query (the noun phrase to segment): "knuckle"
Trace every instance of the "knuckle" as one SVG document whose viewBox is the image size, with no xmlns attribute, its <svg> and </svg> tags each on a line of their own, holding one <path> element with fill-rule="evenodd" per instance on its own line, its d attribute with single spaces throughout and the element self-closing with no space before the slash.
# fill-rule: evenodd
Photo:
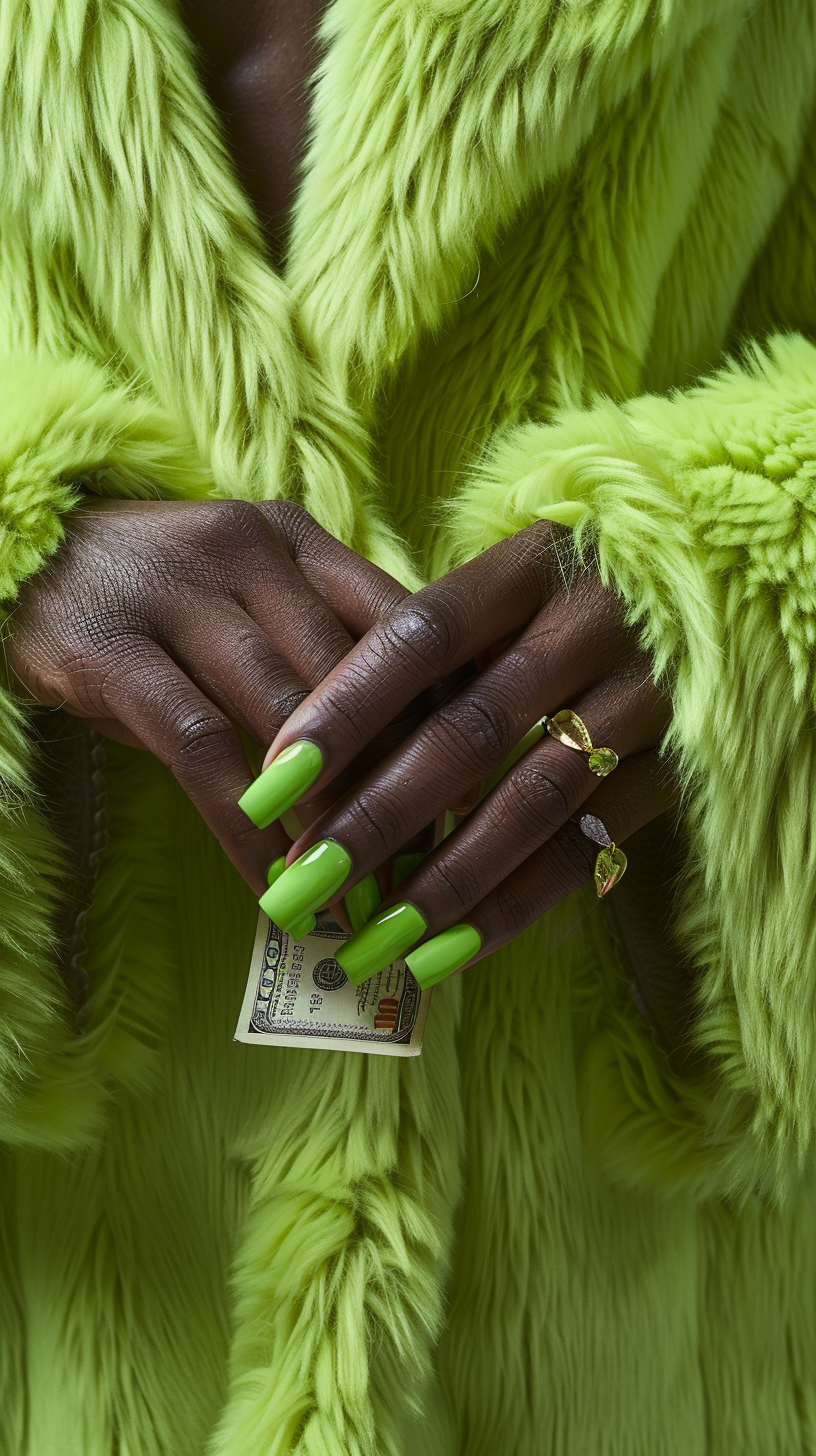
<svg viewBox="0 0 816 1456">
<path fill-rule="evenodd" d="M 256 526 L 256 513 L 253 503 L 236 498 L 229 498 L 218 503 L 211 519 L 213 527 L 217 530 L 234 529 L 240 532 L 254 530 Z"/>
<path fill-rule="evenodd" d="M 388 655 L 396 654 L 419 665 L 435 669 L 443 666 L 458 656 L 464 639 L 466 625 L 457 603 L 440 598 L 435 601 L 423 600 L 421 593 L 400 603 L 376 636 L 381 638 Z"/>
<path fill-rule="evenodd" d="M 254 509 L 262 514 L 266 522 L 276 533 L 280 534 L 295 551 L 312 535 L 317 523 L 307 510 L 299 503 L 283 499 L 255 502 Z"/>
<path fill-rule="evenodd" d="M 39 663 L 25 656 L 7 650 L 6 660 L 11 684 L 17 692 L 23 692 L 36 702 L 48 706 L 53 706 L 60 702 L 70 702 L 70 685 L 60 672 L 54 670 L 48 665 Z"/>
<path fill-rule="evenodd" d="M 298 690 L 294 689 L 279 691 L 273 698 L 272 718 L 274 723 L 280 728 L 294 713 L 300 706 L 308 695 L 308 689 Z"/>
<path fill-rule="evenodd" d="M 510 798 L 510 809 L 514 817 L 522 819 L 533 832 L 542 830 L 553 832 L 568 818 L 579 793 L 578 774 L 586 772 L 582 759 L 575 767 L 566 761 L 557 766 L 549 755 L 546 759 L 521 765 L 508 781 L 507 792 Z"/>
<path fill-rule="evenodd" d="M 197 778 L 219 763 L 231 744 L 233 730 L 227 718 L 216 711 L 186 713 L 177 726 L 177 742 L 171 758 L 171 768 L 180 777 Z"/>
<path fill-rule="evenodd" d="M 480 901 L 484 894 L 484 887 L 480 882 L 479 867 L 464 856 L 448 854 L 437 862 L 427 867 L 423 874 L 423 896 L 428 898 L 429 902 L 438 903 L 455 908 L 455 913 L 467 911 Z"/>
<path fill-rule="evenodd" d="M 336 831 L 343 843 L 349 835 L 353 841 L 366 843 L 378 855 L 390 852 L 404 841 L 406 834 L 404 817 L 397 806 L 386 795 L 363 792 L 350 801 L 343 813 L 343 826 Z"/>
<path fill-rule="evenodd" d="M 471 696 L 438 709 L 437 730 L 447 741 L 447 746 L 461 756 L 466 766 L 480 774 L 490 771 L 504 760 L 511 751 L 518 737 L 515 723 L 501 705 L 483 698 Z"/>
<path fill-rule="evenodd" d="M 364 663 L 348 666 L 342 685 L 336 685 L 330 682 L 322 691 L 321 717 L 324 712 L 334 731 L 338 732 L 354 750 L 367 742 L 370 732 L 369 708 L 373 707 L 372 699 L 376 700 L 378 689 L 377 681 L 372 681 Z"/>
<path fill-rule="evenodd" d="M 245 551 L 247 542 L 257 538 L 262 528 L 253 503 L 232 498 L 223 501 L 202 503 L 204 508 L 198 519 L 199 535 L 199 549 L 206 558 L 210 558 L 222 573 L 224 562 L 224 553 L 230 550 Z"/>
</svg>

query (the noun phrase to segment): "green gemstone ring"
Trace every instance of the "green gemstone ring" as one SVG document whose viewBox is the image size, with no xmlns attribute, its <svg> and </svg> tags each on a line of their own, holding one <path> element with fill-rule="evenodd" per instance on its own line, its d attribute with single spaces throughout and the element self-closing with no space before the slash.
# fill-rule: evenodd
<svg viewBox="0 0 816 1456">
<path fill-rule="evenodd" d="M 594 747 L 590 735 L 581 718 L 573 710 L 565 709 L 552 716 L 542 719 L 542 725 L 550 735 L 566 746 L 584 754 L 589 768 L 596 776 L 603 778 L 612 772 L 619 762 L 618 756 L 611 747 Z"/>
</svg>

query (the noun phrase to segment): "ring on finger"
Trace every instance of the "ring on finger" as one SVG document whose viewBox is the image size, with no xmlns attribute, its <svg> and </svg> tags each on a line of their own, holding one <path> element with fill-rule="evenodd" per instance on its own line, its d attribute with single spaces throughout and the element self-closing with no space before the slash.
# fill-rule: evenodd
<svg viewBox="0 0 816 1456">
<path fill-rule="evenodd" d="M 627 867 L 627 859 L 622 850 L 615 845 L 602 821 L 596 815 L 586 814 L 580 818 L 580 828 L 584 835 L 600 846 L 594 868 L 594 879 L 598 898 L 603 898 L 621 879 Z"/>
<path fill-rule="evenodd" d="M 610 747 L 594 747 L 588 729 L 577 713 L 570 709 L 564 709 L 552 716 L 545 716 L 541 722 L 547 733 L 566 746 L 584 754 L 589 768 L 598 777 L 605 778 L 617 767 L 619 760 L 617 753 Z"/>
</svg>

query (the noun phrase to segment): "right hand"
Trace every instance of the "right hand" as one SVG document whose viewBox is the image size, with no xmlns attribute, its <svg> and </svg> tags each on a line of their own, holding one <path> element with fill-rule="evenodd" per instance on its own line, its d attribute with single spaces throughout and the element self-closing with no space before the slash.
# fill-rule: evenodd
<svg viewBox="0 0 816 1456">
<path fill-rule="evenodd" d="M 251 504 L 238 501 L 162 502 L 85 501 L 65 521 L 65 540 L 48 565 L 21 589 L 8 646 L 9 666 L 35 701 L 82 717 L 105 736 L 151 751 L 168 765 L 245 879 L 259 895 L 266 887 L 266 869 L 291 843 L 279 823 L 262 832 L 253 827 L 236 802 L 252 778 L 236 724 L 266 749 L 293 710 L 387 610 L 406 595 L 406 588 L 326 533 L 303 508 L 284 501 Z"/>
</svg>

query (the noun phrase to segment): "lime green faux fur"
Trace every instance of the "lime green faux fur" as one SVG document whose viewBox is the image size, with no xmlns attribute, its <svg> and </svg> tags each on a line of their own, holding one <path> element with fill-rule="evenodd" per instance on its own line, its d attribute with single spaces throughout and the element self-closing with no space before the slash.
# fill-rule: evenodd
<svg viewBox="0 0 816 1456">
<path fill-rule="evenodd" d="M 210 488 L 210 475 L 179 421 L 127 388 L 112 386 L 103 371 L 83 359 L 17 359 L 0 364 L 3 430 L 0 439 L 0 593 L 9 608 L 19 583 L 43 565 L 62 539 L 64 517 L 78 499 L 77 481 L 84 477 L 98 492 L 137 497 L 200 495 Z M 48 914 L 65 867 L 32 797 L 24 716 L 7 687 L 0 696 L 0 761 L 3 785 L 0 809 L 0 1117 L 3 1139 L 55 1146 L 87 1136 L 96 1119 L 99 1088 L 95 1069 L 102 1033 L 83 1041 L 68 1033 L 68 1009 L 58 972 Z"/>
<path fill-rule="evenodd" d="M 773 340 L 767 355 L 756 352 L 688 393 L 597 406 L 543 428 L 530 424 L 501 443 L 457 504 L 459 550 L 469 553 L 541 516 L 573 525 L 581 550 L 595 549 L 603 578 L 617 587 L 655 662 L 655 671 L 672 683 L 673 719 L 666 746 L 675 755 L 684 788 L 683 823 L 691 852 L 676 933 L 700 975 L 694 1043 L 712 1056 L 716 1075 L 695 1109 L 700 1120 L 696 1174 L 687 1126 L 663 1146 L 668 1172 L 675 1145 L 677 1174 L 733 1195 L 757 1186 L 781 1194 L 805 1166 L 816 1129 L 816 855 L 809 808 L 816 765 L 814 646 L 816 642 L 816 349 L 800 337 Z M 621 1162 L 630 1178 L 648 1170 L 634 1119 L 624 1118 L 607 1085 L 590 1116 L 610 1164 Z M 620 1039 L 621 1077 L 634 1043 Z"/>
<path fill-rule="evenodd" d="M 171 5 L 158 0 L 6 0 L 0 12 L 0 576 L 5 602 L 56 546 L 78 488 L 123 494 L 298 496 L 336 533 L 411 582 L 542 513 L 575 523 L 625 597 L 677 695 L 672 741 L 683 771 L 690 877 L 679 931 L 700 969 L 698 1039 L 715 1061 L 708 1080 L 674 1079 L 636 1013 L 594 902 L 571 902 L 467 978 L 438 991 L 424 1057 L 406 1068 L 315 1052 L 264 1053 L 230 1045 L 252 933 L 253 902 L 162 767 L 114 746 L 106 769 L 108 836 L 88 926 L 89 1017 L 76 1036 L 53 971 L 47 914 L 60 859 L 33 802 L 24 715 L 8 693 L 0 705 L 4 789 L 0 873 L 0 1129 L 6 1148 L 0 1218 L 0 1443 L 16 1456 L 199 1456 L 552 1456 L 721 1456 L 816 1451 L 813 1191 L 808 1181 L 813 1125 L 812 563 L 813 349 L 790 337 L 674 399 L 642 396 L 711 373 L 739 331 L 816 327 L 813 116 L 816 105 L 816 8 L 811 0 L 568 0 L 333 0 L 285 276 L 271 270 Z M 465 481 L 452 516 L 437 509 Z"/>
</svg>

